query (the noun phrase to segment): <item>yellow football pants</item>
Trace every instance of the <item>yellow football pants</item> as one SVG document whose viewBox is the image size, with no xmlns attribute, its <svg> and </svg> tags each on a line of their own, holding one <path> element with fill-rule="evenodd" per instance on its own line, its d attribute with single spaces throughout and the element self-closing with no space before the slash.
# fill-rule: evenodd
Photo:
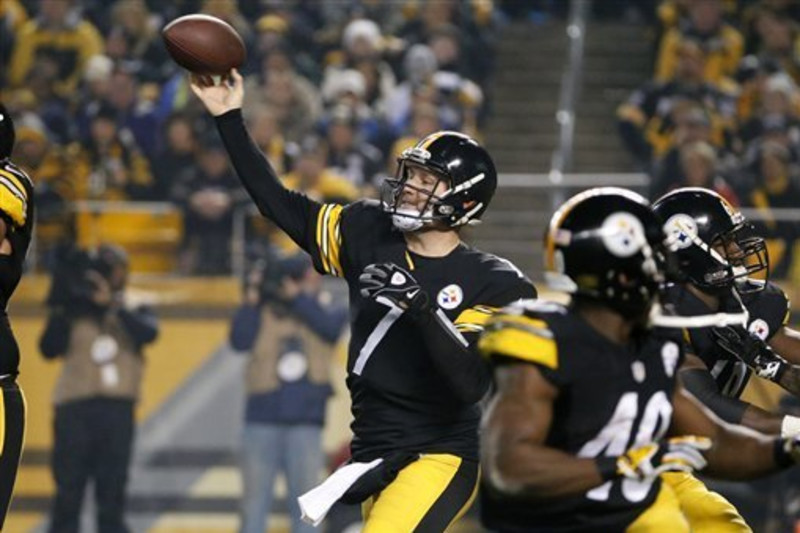
<svg viewBox="0 0 800 533">
<path fill-rule="evenodd" d="M 364 520 L 363 533 L 444 532 L 468 510 L 476 496 L 480 474 L 479 463 L 447 454 L 427 454 L 401 470 L 396 479 L 379 494 L 361 504 Z"/>
</svg>

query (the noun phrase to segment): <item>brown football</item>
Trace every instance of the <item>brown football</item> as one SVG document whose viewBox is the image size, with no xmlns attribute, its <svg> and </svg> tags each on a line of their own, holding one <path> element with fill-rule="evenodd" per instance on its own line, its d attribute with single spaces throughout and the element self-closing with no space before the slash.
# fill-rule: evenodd
<svg viewBox="0 0 800 533">
<path fill-rule="evenodd" d="M 176 63 L 193 73 L 207 75 L 221 75 L 241 66 L 244 62 L 246 53 L 243 41 L 234 28 L 219 18 L 201 14 L 192 14 L 175 19 L 163 28 L 162 33 L 166 48 Z"/>
</svg>

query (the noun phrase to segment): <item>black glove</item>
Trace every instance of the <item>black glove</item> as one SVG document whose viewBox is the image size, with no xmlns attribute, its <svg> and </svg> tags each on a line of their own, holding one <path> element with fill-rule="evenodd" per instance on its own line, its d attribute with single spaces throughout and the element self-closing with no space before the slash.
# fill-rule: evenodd
<svg viewBox="0 0 800 533">
<path fill-rule="evenodd" d="M 366 298 L 370 298 L 381 304 L 391 307 L 398 307 L 404 310 L 420 310 L 428 306 L 428 297 L 414 277 L 406 270 L 392 263 L 385 263 L 381 264 L 369 264 L 358 278 L 361 285 L 361 295 Z"/>
<path fill-rule="evenodd" d="M 716 340 L 716 344 L 728 353 L 741 360 L 756 372 L 758 376 L 771 381 L 778 382 L 788 366 L 788 362 L 778 355 L 762 340 L 752 335 L 742 327 L 728 326 L 724 327 L 712 328 L 712 332 Z"/>
<path fill-rule="evenodd" d="M 385 457 L 381 463 L 361 476 L 343 495 L 340 499 L 341 502 L 348 504 L 357 504 L 362 502 L 368 498 L 379 493 L 392 483 L 402 469 L 419 458 L 419 453 L 403 452 L 396 452 Z"/>
</svg>

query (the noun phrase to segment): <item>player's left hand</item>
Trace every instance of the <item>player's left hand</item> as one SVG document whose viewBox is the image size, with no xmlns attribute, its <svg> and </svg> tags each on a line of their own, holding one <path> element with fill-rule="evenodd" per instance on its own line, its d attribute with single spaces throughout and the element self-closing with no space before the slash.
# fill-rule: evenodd
<svg viewBox="0 0 800 533">
<path fill-rule="evenodd" d="M 391 263 L 369 264 L 358 278 L 361 285 L 361 295 L 366 298 L 370 298 L 381 304 L 406 310 L 424 305 L 427 300 L 427 296 L 411 273 L 396 264 Z"/>
<path fill-rule="evenodd" d="M 703 469 L 708 464 L 703 454 L 711 448 L 713 442 L 705 437 L 689 436 L 673 437 L 662 442 L 653 442 L 628 451 L 617 459 L 616 465 L 618 475 L 637 480 L 652 479 L 666 472 L 690 472 Z"/>
</svg>

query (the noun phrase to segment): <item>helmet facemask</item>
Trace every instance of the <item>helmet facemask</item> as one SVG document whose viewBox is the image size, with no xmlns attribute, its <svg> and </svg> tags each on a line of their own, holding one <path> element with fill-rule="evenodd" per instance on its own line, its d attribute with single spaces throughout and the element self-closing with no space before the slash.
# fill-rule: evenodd
<svg viewBox="0 0 800 533">
<path fill-rule="evenodd" d="M 712 241 L 712 250 L 721 255 L 727 266 L 728 275 L 726 279 L 728 286 L 732 283 L 740 294 L 745 294 L 758 292 L 764 288 L 768 279 L 769 263 L 768 251 L 764 239 L 756 234 L 754 229 L 748 222 L 737 225 L 732 231 L 719 236 Z"/>
<path fill-rule="evenodd" d="M 436 222 L 446 218 L 448 213 L 442 212 L 443 197 L 434 193 L 442 182 L 449 185 L 449 180 L 443 175 L 422 164 L 412 163 L 436 176 L 436 180 L 432 187 L 421 187 L 408 182 L 410 176 L 408 160 L 401 158 L 396 176 L 385 180 L 381 192 L 381 197 L 384 210 L 391 214 L 394 226 L 398 229 L 405 232 L 412 232 L 427 226 L 433 226 Z M 426 198 L 422 208 L 403 205 L 403 198 L 406 188 Z"/>
<path fill-rule="evenodd" d="M 691 280 L 702 289 L 713 293 L 724 292 L 734 287 L 742 294 L 757 292 L 764 289 L 768 274 L 769 260 L 765 241 L 757 235 L 751 225 L 742 221 L 732 229 L 716 236 L 708 244 L 697 236 L 692 237 L 692 244 L 708 255 L 707 267 L 699 278 L 695 275 Z"/>
</svg>

